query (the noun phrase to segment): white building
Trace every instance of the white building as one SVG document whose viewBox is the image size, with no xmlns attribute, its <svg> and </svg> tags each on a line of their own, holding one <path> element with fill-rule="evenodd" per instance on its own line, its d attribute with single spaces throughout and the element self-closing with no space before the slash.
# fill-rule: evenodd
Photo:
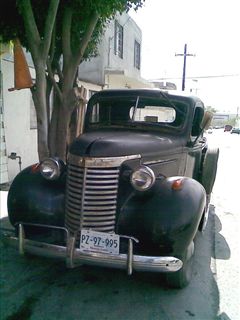
<svg viewBox="0 0 240 320">
<path fill-rule="evenodd" d="M 102 40 L 100 43 L 98 48 L 99 54 L 96 58 L 93 58 L 89 61 L 84 61 L 79 67 L 79 72 L 78 76 L 81 83 L 87 87 L 90 91 L 96 91 L 109 88 L 143 88 L 154 87 L 154 85 L 141 77 L 141 58 L 142 36 L 141 30 L 134 21 L 128 14 L 124 13 L 122 15 L 118 15 L 110 22 Z"/>
<path fill-rule="evenodd" d="M 1 79 L 0 88 L 1 94 L 0 103 L 1 125 L 1 145 L 0 168 L 0 184 L 1 184 L 11 181 L 20 170 L 20 167 L 23 168 L 31 164 L 38 162 L 37 147 L 37 134 L 35 116 L 35 111 L 32 100 L 30 89 L 18 90 L 10 92 L 7 90 L 14 87 L 14 70 L 13 57 L 8 48 L 1 45 L 0 68 L 0 75 Z M 30 71 L 33 78 L 34 78 L 34 69 L 30 66 Z M 12 159 L 8 158 L 12 153 Z"/>
</svg>

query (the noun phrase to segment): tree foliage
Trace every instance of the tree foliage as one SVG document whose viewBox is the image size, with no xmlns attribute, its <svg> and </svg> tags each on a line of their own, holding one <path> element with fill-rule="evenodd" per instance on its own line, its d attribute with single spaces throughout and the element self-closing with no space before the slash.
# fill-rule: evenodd
<svg viewBox="0 0 240 320">
<path fill-rule="evenodd" d="M 208 111 L 214 114 L 215 113 L 217 112 L 217 109 L 213 108 L 215 107 L 210 106 L 206 106 L 206 111 Z"/>
<path fill-rule="evenodd" d="M 76 76 L 79 64 L 84 60 L 97 54 L 97 45 L 109 20 L 113 18 L 117 12 L 121 13 L 132 8 L 137 9 L 142 6 L 144 0 L 29 0 L 5 0 L 0 13 L 0 36 L 4 42 L 18 38 L 22 44 L 31 54 L 36 73 L 36 81 L 34 86 L 31 90 L 36 110 L 38 127 L 38 151 L 40 160 L 50 155 L 65 158 L 66 152 L 66 139 L 68 135 L 70 120 L 79 98 L 79 93 L 76 89 Z M 50 94 L 54 90 L 54 98 L 53 110 L 50 106 Z"/>
</svg>

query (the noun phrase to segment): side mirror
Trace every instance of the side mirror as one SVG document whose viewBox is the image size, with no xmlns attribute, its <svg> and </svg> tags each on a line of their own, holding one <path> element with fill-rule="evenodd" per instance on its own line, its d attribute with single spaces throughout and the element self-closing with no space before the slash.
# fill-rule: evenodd
<svg viewBox="0 0 240 320">
<path fill-rule="evenodd" d="M 202 130 L 207 130 L 210 126 L 213 116 L 213 113 L 209 112 L 210 111 L 205 111 L 202 121 L 200 126 Z"/>
</svg>

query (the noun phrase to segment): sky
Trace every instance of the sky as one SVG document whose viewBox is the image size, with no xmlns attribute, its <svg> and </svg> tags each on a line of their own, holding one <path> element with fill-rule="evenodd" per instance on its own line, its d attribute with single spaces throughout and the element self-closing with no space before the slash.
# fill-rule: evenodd
<svg viewBox="0 0 240 320">
<path fill-rule="evenodd" d="M 141 76 L 146 79 L 174 78 L 173 82 L 177 83 L 177 88 L 181 91 L 181 87 L 183 64 L 183 57 L 174 55 L 183 53 L 184 48 L 184 44 L 187 44 L 188 53 L 195 55 L 187 57 L 186 70 L 186 77 L 190 77 L 193 79 L 186 79 L 186 91 L 191 88 L 193 93 L 198 95 L 207 106 L 211 106 L 221 112 L 227 112 L 236 113 L 238 108 L 240 114 L 240 30 L 239 7 L 239 0 L 145 0 L 145 5 L 136 12 L 130 10 L 130 15 L 142 30 Z"/>
</svg>

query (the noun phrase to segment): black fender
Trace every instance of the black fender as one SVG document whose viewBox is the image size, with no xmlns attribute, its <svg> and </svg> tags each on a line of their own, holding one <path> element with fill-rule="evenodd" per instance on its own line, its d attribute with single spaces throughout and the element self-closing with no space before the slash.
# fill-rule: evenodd
<svg viewBox="0 0 240 320">
<path fill-rule="evenodd" d="M 199 224 L 206 205 L 206 192 L 202 185 L 194 179 L 186 177 L 172 177 L 163 179 L 157 179 L 154 186 L 150 191 L 142 193 L 132 193 L 120 210 L 117 223 L 117 233 L 136 237 L 140 241 L 136 248 L 142 252 L 150 255 L 159 254 L 174 254 L 179 257 L 186 249 L 194 238 L 198 229 Z M 182 181 L 181 188 L 176 190 L 172 189 L 173 182 L 179 179 Z"/>
<path fill-rule="evenodd" d="M 64 174 L 56 181 L 49 181 L 43 178 L 39 170 L 39 165 L 37 164 L 26 168 L 15 177 L 10 187 L 8 194 L 8 213 L 10 222 L 14 226 L 20 222 L 59 226 L 64 226 L 64 217 L 65 195 L 65 178 Z"/>
</svg>

